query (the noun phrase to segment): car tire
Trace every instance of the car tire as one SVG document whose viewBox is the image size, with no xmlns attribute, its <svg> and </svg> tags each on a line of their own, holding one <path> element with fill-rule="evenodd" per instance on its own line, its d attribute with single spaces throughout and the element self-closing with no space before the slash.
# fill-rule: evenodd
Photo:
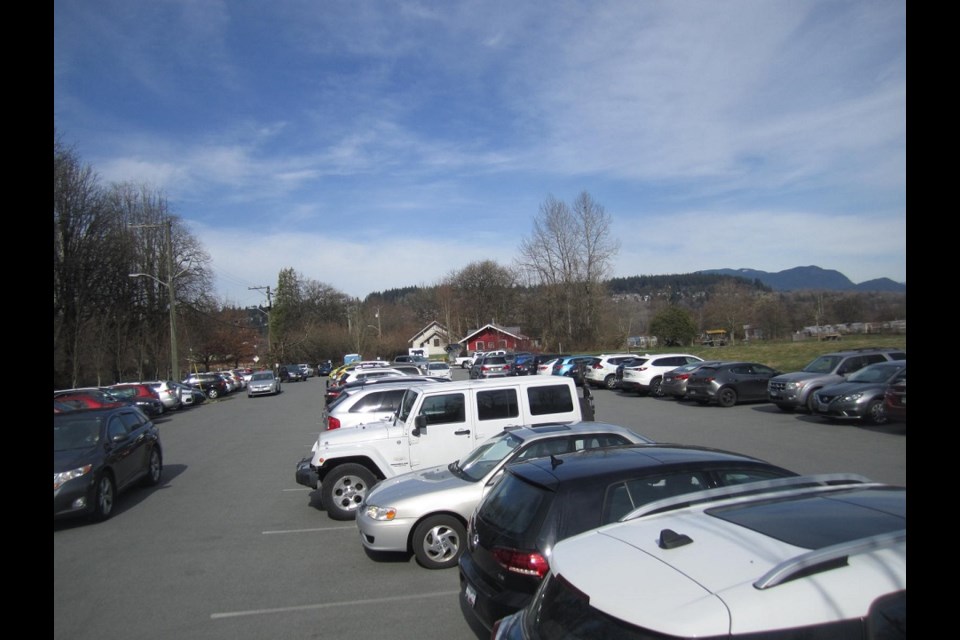
<svg viewBox="0 0 960 640">
<path fill-rule="evenodd" d="M 436 515 L 427 518 L 418 524 L 413 533 L 412 540 L 412 545 L 416 559 L 421 566 L 427 569 L 444 569 L 456 566 L 466 544 L 467 537 L 465 527 L 456 517 L 448 515 Z"/>
<path fill-rule="evenodd" d="M 348 463 L 337 466 L 323 479 L 321 487 L 321 498 L 322 504 L 329 517 L 335 520 L 354 520 L 358 508 L 369 491 L 377 481 L 373 473 L 365 467 L 359 464 Z"/>
<path fill-rule="evenodd" d="M 656 377 L 651 380 L 648 390 L 648 395 L 655 397 L 663 397 L 662 384 L 662 377 Z"/>
<path fill-rule="evenodd" d="M 864 416 L 867 422 L 874 425 L 882 425 L 888 422 L 888 418 L 883 401 L 879 399 L 875 399 L 867 405 Z"/>
<path fill-rule="evenodd" d="M 810 391 L 807 397 L 805 405 L 807 411 L 812 415 L 816 415 L 817 411 L 817 405 L 816 394 L 819 390 L 819 388 Z"/>
<path fill-rule="evenodd" d="M 159 484 L 162 477 L 162 458 L 158 449 L 154 446 L 150 451 L 148 463 L 147 472 L 143 482 L 145 486 L 151 487 Z"/>
<path fill-rule="evenodd" d="M 614 374 L 607 375 L 604 380 L 604 387 L 609 390 L 613 390 L 616 389 L 617 383 L 616 377 Z"/>
<path fill-rule="evenodd" d="M 101 522 L 110 518 L 113 513 L 116 496 L 116 488 L 112 476 L 108 473 L 103 473 L 97 481 L 91 518 L 95 522 Z"/>
<path fill-rule="evenodd" d="M 218 398 L 219 394 L 218 390 L 216 389 L 209 389 L 207 393 L 207 397 L 212 400 Z"/>
<path fill-rule="evenodd" d="M 729 408 L 735 406 L 737 402 L 737 394 L 735 390 L 729 387 L 725 387 L 718 392 L 717 397 L 717 402 L 720 407 Z"/>
</svg>

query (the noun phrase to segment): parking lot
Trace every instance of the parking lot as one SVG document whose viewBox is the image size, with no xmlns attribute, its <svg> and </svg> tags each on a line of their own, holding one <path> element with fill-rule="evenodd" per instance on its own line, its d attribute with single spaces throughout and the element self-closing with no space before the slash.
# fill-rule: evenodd
<svg viewBox="0 0 960 640">
<path fill-rule="evenodd" d="M 164 480 L 154 489 L 135 489 L 120 496 L 114 518 L 95 526 L 79 520 L 54 523 L 54 638 L 172 638 L 238 639 L 289 638 L 439 639 L 487 637 L 469 624 L 459 607 L 457 570 L 427 571 L 405 556 L 369 558 L 362 548 L 354 523 L 332 521 L 321 509 L 318 495 L 294 482 L 295 464 L 308 453 L 317 436 L 324 386 L 322 377 L 284 385 L 280 396 L 249 398 L 243 392 L 159 419 L 164 455 Z M 879 481 L 906 485 L 906 425 L 871 427 L 828 424 L 804 414 L 785 414 L 769 404 L 741 405 L 727 409 L 595 390 L 597 420 L 625 425 L 655 440 L 717 447 L 757 456 L 802 473 L 855 472 Z"/>
</svg>

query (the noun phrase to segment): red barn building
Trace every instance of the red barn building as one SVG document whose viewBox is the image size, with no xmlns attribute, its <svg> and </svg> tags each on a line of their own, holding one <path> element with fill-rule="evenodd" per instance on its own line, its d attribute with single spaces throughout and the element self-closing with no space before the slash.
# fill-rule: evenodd
<svg viewBox="0 0 960 640">
<path fill-rule="evenodd" d="M 471 353 L 479 351 L 483 352 L 496 350 L 515 351 L 522 351 L 529 350 L 531 339 L 521 334 L 518 327 L 501 327 L 494 324 L 488 324 L 466 335 L 459 342 Z"/>
</svg>

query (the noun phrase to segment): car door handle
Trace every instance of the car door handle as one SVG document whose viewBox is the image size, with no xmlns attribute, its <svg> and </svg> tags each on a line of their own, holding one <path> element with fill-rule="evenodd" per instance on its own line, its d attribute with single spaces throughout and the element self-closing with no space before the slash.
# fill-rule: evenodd
<svg viewBox="0 0 960 640">
<path fill-rule="evenodd" d="M 459 430 L 455 431 L 455 435 L 468 435 L 472 432 L 468 429 L 464 429 L 466 430 Z"/>
</svg>

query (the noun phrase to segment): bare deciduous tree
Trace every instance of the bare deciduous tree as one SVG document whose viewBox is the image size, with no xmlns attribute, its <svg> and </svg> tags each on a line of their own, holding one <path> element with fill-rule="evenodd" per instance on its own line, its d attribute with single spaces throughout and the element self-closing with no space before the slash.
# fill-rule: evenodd
<svg viewBox="0 0 960 640">
<path fill-rule="evenodd" d="M 534 219 L 532 233 L 521 242 L 518 264 L 529 283 L 536 287 L 548 310 L 543 339 L 547 344 L 564 336 L 568 344 L 587 344 L 595 339 L 597 332 L 597 313 L 604 296 L 604 282 L 610 275 L 613 259 L 619 250 L 619 241 L 611 235 L 611 219 L 603 207 L 584 191 L 575 200 L 572 207 L 549 195 L 542 204 L 538 214 Z"/>
</svg>

